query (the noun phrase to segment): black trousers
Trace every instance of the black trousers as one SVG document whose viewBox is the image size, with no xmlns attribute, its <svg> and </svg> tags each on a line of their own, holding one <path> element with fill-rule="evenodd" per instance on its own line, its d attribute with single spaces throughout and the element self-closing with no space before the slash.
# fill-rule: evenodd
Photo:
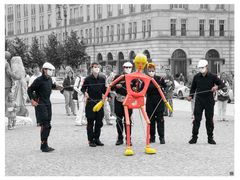
<svg viewBox="0 0 240 180">
<path fill-rule="evenodd" d="M 205 122 L 208 137 L 209 139 L 213 138 L 214 122 L 213 123 L 214 109 L 215 102 L 214 99 L 211 97 L 201 97 L 197 96 L 195 101 L 194 116 L 193 127 L 192 131 L 193 137 L 195 137 L 197 138 L 199 131 L 200 123 L 202 119 L 203 110 L 205 110 L 205 112 L 206 124 Z"/>
<path fill-rule="evenodd" d="M 115 99 L 114 102 L 114 110 L 117 117 L 116 122 L 116 126 L 118 135 L 118 139 L 121 140 L 123 139 L 123 131 L 125 129 L 125 135 L 126 133 L 126 123 L 124 111 L 124 106 L 123 108 L 122 102 L 120 102 Z M 133 109 L 129 109 L 128 113 L 129 111 L 130 124 L 132 124 L 131 120 L 132 110 Z M 130 137 L 131 135 L 131 125 L 130 127 Z M 124 120 L 124 129 L 123 128 L 123 118 Z"/>
<path fill-rule="evenodd" d="M 157 125 L 157 131 L 160 138 L 164 138 L 164 119 L 163 115 L 164 111 L 164 103 L 159 96 L 160 95 L 156 96 L 155 95 L 153 96 L 148 96 L 146 102 L 146 108 L 147 114 L 150 120 L 150 135 L 151 139 L 155 139 L 156 129 L 156 123 Z M 161 101 L 159 105 L 158 106 L 159 101 Z M 158 107 L 157 108 L 157 109 L 154 108 Z M 155 112 L 153 111 L 155 110 Z M 154 112 L 154 115 L 153 113 Z"/>
<path fill-rule="evenodd" d="M 41 140 L 42 141 L 47 141 L 50 134 L 51 128 L 51 121 L 52 113 L 51 104 L 48 104 L 46 105 L 42 103 L 39 103 L 39 105 L 35 107 L 35 110 L 37 122 L 39 122 L 41 126 L 40 134 Z"/>
</svg>

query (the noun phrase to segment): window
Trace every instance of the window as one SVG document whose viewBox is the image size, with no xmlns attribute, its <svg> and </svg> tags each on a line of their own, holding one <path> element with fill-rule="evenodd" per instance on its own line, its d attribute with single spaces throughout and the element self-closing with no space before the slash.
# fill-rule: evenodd
<svg viewBox="0 0 240 180">
<path fill-rule="evenodd" d="M 35 5 L 31 5 L 31 15 L 35 15 L 36 14 Z"/>
<path fill-rule="evenodd" d="M 209 36 L 214 36 L 214 20 L 209 20 Z"/>
<path fill-rule="evenodd" d="M 129 7 L 129 11 L 130 13 L 134 13 L 135 11 L 135 5 L 134 4 L 130 4 Z"/>
<path fill-rule="evenodd" d="M 224 20 L 219 20 L 219 36 L 224 36 Z"/>
<path fill-rule="evenodd" d="M 151 20 L 148 20 L 147 23 L 147 27 L 148 37 L 151 37 Z"/>
<path fill-rule="evenodd" d="M 118 6 L 118 15 L 120 15 L 118 16 L 123 15 L 123 6 L 124 5 L 120 4 Z"/>
<path fill-rule="evenodd" d="M 17 21 L 16 33 L 19 34 L 21 34 L 21 21 Z"/>
<path fill-rule="evenodd" d="M 28 20 L 24 20 L 24 33 L 28 33 Z"/>
<path fill-rule="evenodd" d="M 100 27 L 100 34 L 101 44 L 103 41 L 103 27 Z"/>
<path fill-rule="evenodd" d="M 97 19 L 102 19 L 102 5 L 99 5 L 98 3 L 97 8 Z"/>
<path fill-rule="evenodd" d="M 126 24 L 122 23 L 122 28 L 121 30 L 122 40 L 126 39 L 125 38 L 125 25 Z"/>
<path fill-rule="evenodd" d="M 41 4 L 39 6 L 39 13 L 43 13 L 44 11 L 44 6 L 45 5 Z"/>
<path fill-rule="evenodd" d="M 129 40 L 133 39 L 132 38 L 132 23 L 129 23 L 128 33 L 129 35 Z"/>
<path fill-rule="evenodd" d="M 151 10 L 151 4 L 142 4 L 141 7 L 141 12 L 148 11 L 146 10 Z"/>
<path fill-rule="evenodd" d="M 186 19 L 181 19 L 181 36 L 186 36 Z"/>
<path fill-rule="evenodd" d="M 44 29 L 44 16 L 42 15 L 40 16 L 39 17 L 39 29 L 42 30 Z"/>
<path fill-rule="evenodd" d="M 48 29 L 52 28 L 51 27 L 51 14 L 48 14 Z"/>
<path fill-rule="evenodd" d="M 106 34 L 107 42 L 109 42 L 109 26 L 107 26 L 106 29 Z"/>
<path fill-rule="evenodd" d="M 92 29 L 90 27 L 89 32 L 89 42 L 91 45 L 92 41 Z"/>
<path fill-rule="evenodd" d="M 83 6 L 81 4 L 80 9 L 80 14 L 81 22 L 83 22 Z"/>
<path fill-rule="evenodd" d="M 85 37 L 87 45 L 88 43 L 88 37 L 89 39 L 88 33 L 88 29 L 85 29 Z"/>
<path fill-rule="evenodd" d="M 87 5 L 87 21 L 90 21 L 90 5 Z"/>
<path fill-rule="evenodd" d="M 25 4 L 24 7 L 24 17 L 28 16 L 28 5 Z"/>
<path fill-rule="evenodd" d="M 145 38 L 146 34 L 146 21 L 144 19 L 142 22 L 142 34 L 143 32 L 142 37 Z"/>
<path fill-rule="evenodd" d="M 99 28 L 97 26 L 96 31 L 96 42 L 99 43 Z"/>
<path fill-rule="evenodd" d="M 36 30 L 36 18 L 34 17 L 31 18 L 32 32 L 35 32 Z"/>
<path fill-rule="evenodd" d="M 40 36 L 40 44 L 39 42 L 40 49 L 43 49 L 44 45 L 44 36 Z"/>
<path fill-rule="evenodd" d="M 8 22 L 13 21 L 14 20 L 13 7 L 14 6 L 10 6 L 10 8 L 8 5 L 8 11 L 7 18 Z"/>
<path fill-rule="evenodd" d="M 108 17 L 112 17 L 113 6 L 109 4 L 107 6 L 107 11 Z"/>
<path fill-rule="evenodd" d="M 201 19 L 199 21 L 199 36 L 205 36 L 205 20 Z"/>
<path fill-rule="evenodd" d="M 9 24 L 8 22 L 8 35 L 13 35 L 14 34 L 13 23 L 14 22 L 10 22 Z"/>
<path fill-rule="evenodd" d="M 16 12 L 17 18 L 21 18 L 21 16 L 20 5 L 16 5 Z"/>
<path fill-rule="evenodd" d="M 188 5 L 186 4 L 170 4 L 170 9 L 188 9 Z"/>
<path fill-rule="evenodd" d="M 171 19 L 171 28 L 170 26 L 171 30 L 171 36 L 176 36 L 176 19 Z"/>
<path fill-rule="evenodd" d="M 133 39 L 136 39 L 137 37 L 137 23 L 135 21 L 133 24 Z"/>
<path fill-rule="evenodd" d="M 79 17 L 79 8 L 74 8 L 74 19 L 80 18 Z"/>
<path fill-rule="evenodd" d="M 120 41 L 120 24 L 117 24 L 117 40 Z"/>
<path fill-rule="evenodd" d="M 111 42 L 113 42 L 114 38 L 114 25 L 111 25 L 110 39 Z"/>
<path fill-rule="evenodd" d="M 48 4 L 48 11 L 51 11 L 51 4 Z"/>
<path fill-rule="evenodd" d="M 203 10 L 208 10 L 209 8 L 208 4 L 200 4 L 200 9 Z"/>
<path fill-rule="evenodd" d="M 217 4 L 216 6 L 216 10 L 225 10 L 225 8 L 224 4 Z"/>
</svg>

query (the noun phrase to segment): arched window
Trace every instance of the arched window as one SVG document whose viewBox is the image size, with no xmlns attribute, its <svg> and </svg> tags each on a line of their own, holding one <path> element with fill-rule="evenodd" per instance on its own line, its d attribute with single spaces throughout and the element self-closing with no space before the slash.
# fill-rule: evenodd
<svg viewBox="0 0 240 180">
<path fill-rule="evenodd" d="M 101 53 L 98 53 L 97 57 L 97 61 L 100 62 L 104 61 L 103 60 L 102 55 Z"/>
<path fill-rule="evenodd" d="M 181 49 L 176 49 L 178 50 L 175 50 L 172 54 L 170 61 L 171 67 L 171 72 L 174 77 L 177 78 L 180 74 L 181 72 L 186 78 L 187 72 L 187 56 L 185 52 Z"/>
<path fill-rule="evenodd" d="M 172 55 L 172 59 L 173 58 L 181 59 L 180 58 L 186 59 L 187 58 L 186 54 L 183 50 L 179 49 L 178 49 L 174 51 Z"/>
<path fill-rule="evenodd" d="M 124 56 L 122 52 L 119 52 L 118 55 L 118 60 L 124 60 Z"/>
<path fill-rule="evenodd" d="M 134 51 L 131 51 L 129 54 L 129 60 L 132 62 L 134 59 L 136 55 Z"/>
<path fill-rule="evenodd" d="M 108 60 L 108 61 L 112 61 L 113 60 L 113 56 L 112 53 L 109 52 L 107 56 Z"/>
<path fill-rule="evenodd" d="M 210 50 L 206 53 L 205 59 L 206 58 L 207 59 L 220 58 L 220 56 L 218 52 L 219 51 L 214 50 L 216 49 L 212 49 Z"/>
<path fill-rule="evenodd" d="M 217 74 L 221 72 L 221 65 L 225 63 L 224 62 L 225 60 L 221 58 L 220 59 L 220 55 L 218 51 L 214 49 L 211 49 L 206 53 L 205 57 L 206 61 L 207 59 L 209 64 L 208 67 L 210 72 Z"/>
</svg>

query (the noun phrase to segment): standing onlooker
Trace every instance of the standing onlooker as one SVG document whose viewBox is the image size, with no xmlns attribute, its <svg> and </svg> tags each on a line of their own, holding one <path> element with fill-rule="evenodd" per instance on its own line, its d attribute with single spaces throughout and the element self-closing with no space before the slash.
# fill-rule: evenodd
<svg viewBox="0 0 240 180">
<path fill-rule="evenodd" d="M 33 82 L 34 82 L 34 80 L 42 75 L 40 71 L 39 65 L 36 63 L 35 62 L 32 66 L 33 74 L 30 78 L 29 80 L 28 87 L 30 87 Z M 38 117 L 37 119 L 36 117 L 37 125 L 38 126 L 40 126 L 40 122 L 38 121 Z M 34 106 L 35 112 L 35 116 L 37 117 L 37 116 L 36 112 L 37 114 L 36 109 Z"/>
<path fill-rule="evenodd" d="M 227 77 L 225 72 L 223 72 L 222 74 L 221 72 L 220 78 L 222 81 L 224 83 L 225 87 L 219 90 L 218 90 L 217 94 L 218 106 L 218 110 L 219 120 L 221 121 L 225 121 L 226 119 L 226 115 L 227 103 L 229 99 L 229 82 L 227 81 Z"/>
<path fill-rule="evenodd" d="M 165 144 L 164 131 L 164 115 L 163 117 L 164 107 L 165 105 L 160 95 L 159 94 L 158 90 L 155 85 L 151 82 L 150 83 L 147 91 L 146 106 L 146 110 L 151 123 L 150 126 L 150 143 L 154 143 L 155 142 L 156 122 L 157 124 L 157 129 L 159 137 L 160 142 L 161 144 Z M 159 76 L 155 75 L 155 73 L 156 65 L 153 63 L 149 63 L 147 67 L 148 75 L 153 78 L 158 83 L 161 88 L 165 88 L 167 86 L 166 85 L 163 78 Z"/>
<path fill-rule="evenodd" d="M 14 97 L 13 93 L 9 93 L 9 95 L 7 101 L 7 109 L 8 125 L 8 130 L 11 130 L 15 128 L 16 121 L 16 117 L 17 105 L 14 99 Z"/>
<path fill-rule="evenodd" d="M 71 107 L 71 112 L 72 112 L 74 116 L 76 116 L 75 109 L 75 104 L 74 104 L 72 96 L 73 96 L 73 89 L 75 81 L 73 76 L 73 72 L 70 68 L 66 73 L 67 76 L 66 77 L 63 82 L 64 91 L 63 94 L 65 98 L 65 107 L 67 116 L 70 116 L 70 109 Z"/>
<path fill-rule="evenodd" d="M 173 100 L 172 102 L 173 96 L 173 91 L 175 88 L 174 79 L 172 75 L 170 73 L 170 69 L 168 68 L 165 69 L 166 74 L 165 79 L 166 86 L 167 86 L 165 90 L 166 98 L 172 108 L 173 108 Z M 165 110 L 164 115 L 167 116 L 172 117 L 172 112 L 167 112 L 169 111 L 167 107 L 165 105 Z"/>
<path fill-rule="evenodd" d="M 85 105 L 86 103 L 84 95 L 81 91 L 82 86 L 85 78 L 84 77 L 82 72 L 82 75 L 80 70 L 78 70 L 77 73 L 77 75 L 74 86 L 74 90 L 77 91 L 78 95 L 78 101 L 79 109 L 77 111 L 77 115 L 75 120 L 75 124 L 78 125 L 85 125 L 87 124 L 85 118 L 86 120 L 85 113 Z"/>
<path fill-rule="evenodd" d="M 28 89 L 28 95 L 31 101 L 32 106 L 36 107 L 36 118 L 39 120 L 41 127 L 40 133 L 41 137 L 41 145 L 40 149 L 44 152 L 50 152 L 54 150 L 54 149 L 48 146 L 48 139 L 51 129 L 52 108 L 50 98 L 51 93 L 53 88 L 59 89 L 63 88 L 55 84 L 53 84 L 52 79 L 52 75 L 55 68 L 52 64 L 51 64 L 47 62 L 43 64 L 42 71 L 42 76 L 38 77 L 32 84 Z M 35 90 L 36 96 L 33 93 Z"/>
<path fill-rule="evenodd" d="M 126 128 L 126 123 L 125 115 L 124 111 L 123 102 L 126 97 L 127 93 L 126 87 L 126 83 L 125 78 L 112 87 L 112 90 L 116 92 L 116 96 L 114 102 L 114 110 L 117 118 L 116 121 L 116 126 L 118 135 L 117 140 L 115 145 L 119 145 L 123 144 L 123 133 L 124 129 L 125 129 L 125 134 L 127 133 Z M 133 71 L 132 70 L 133 65 L 129 62 L 125 62 L 123 65 L 123 74 L 129 74 Z M 132 126 L 131 114 L 132 116 L 132 109 L 129 109 L 128 111 L 129 113 L 130 123 Z M 115 76 L 114 80 L 118 78 L 121 74 Z M 131 125 L 130 127 L 130 137 L 131 135 Z M 123 125 L 123 117 L 124 119 L 124 126 Z"/>
<path fill-rule="evenodd" d="M 91 64 L 91 68 L 92 72 L 91 75 L 87 76 L 85 79 L 81 89 L 87 99 L 86 107 L 85 109 L 87 121 L 87 134 L 90 148 L 91 147 L 102 146 L 104 145 L 100 140 L 101 129 L 103 125 L 102 119 L 103 121 L 104 112 L 103 107 L 100 111 L 96 112 L 93 112 L 93 108 L 98 102 L 98 101 L 102 99 L 103 94 L 105 94 L 106 90 L 105 82 L 105 78 L 99 75 L 100 70 L 99 65 L 99 64 L 95 62 Z"/>
<path fill-rule="evenodd" d="M 190 90 L 192 84 L 193 78 L 197 73 L 197 72 L 195 69 L 193 70 L 189 73 L 187 84 L 187 86 Z M 191 101 L 191 114 L 193 120 L 194 118 L 194 113 L 195 99 L 196 96 L 194 95 L 192 100 Z"/>
<path fill-rule="evenodd" d="M 193 98 L 195 91 L 196 93 L 195 105 L 194 112 L 194 118 L 192 132 L 192 137 L 190 141 L 189 140 L 189 144 L 193 144 L 197 143 L 198 135 L 199 131 L 200 123 L 202 119 L 202 114 L 205 109 L 206 126 L 208 138 L 208 143 L 211 144 L 216 144 L 216 143 L 213 138 L 214 122 L 213 123 L 214 109 L 215 102 L 214 98 L 213 93 L 220 89 L 224 87 L 224 85 L 220 79 L 214 74 L 208 72 L 208 62 L 205 60 L 200 60 L 198 63 L 199 73 L 195 75 L 192 84 L 189 97 L 187 98 L 189 101 Z"/>
<path fill-rule="evenodd" d="M 30 87 L 33 82 L 36 78 L 41 76 L 42 75 L 40 71 L 39 65 L 36 63 L 35 62 L 32 66 L 33 75 L 31 76 L 29 80 L 28 87 Z"/>
</svg>

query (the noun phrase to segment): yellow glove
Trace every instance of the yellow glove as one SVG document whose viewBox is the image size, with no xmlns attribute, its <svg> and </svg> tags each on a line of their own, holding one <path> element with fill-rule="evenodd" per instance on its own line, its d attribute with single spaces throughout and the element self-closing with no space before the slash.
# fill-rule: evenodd
<svg viewBox="0 0 240 180">
<path fill-rule="evenodd" d="M 166 101 L 165 104 L 167 108 L 168 108 L 170 112 L 173 112 L 173 110 L 169 103 Z"/>
<path fill-rule="evenodd" d="M 97 112 L 101 109 L 104 104 L 104 102 L 102 101 L 98 102 L 93 108 L 93 112 Z"/>
</svg>

